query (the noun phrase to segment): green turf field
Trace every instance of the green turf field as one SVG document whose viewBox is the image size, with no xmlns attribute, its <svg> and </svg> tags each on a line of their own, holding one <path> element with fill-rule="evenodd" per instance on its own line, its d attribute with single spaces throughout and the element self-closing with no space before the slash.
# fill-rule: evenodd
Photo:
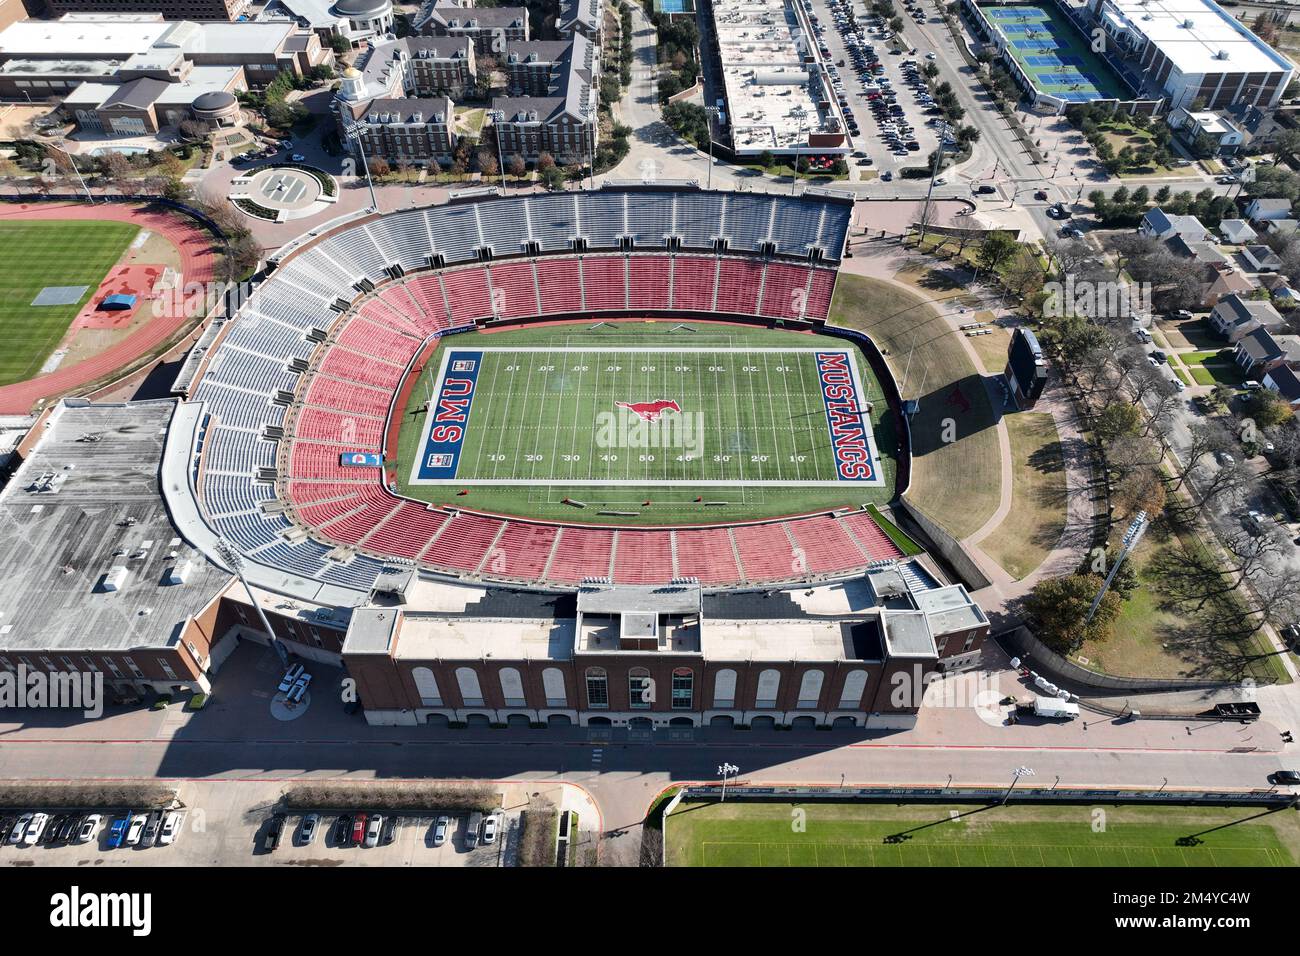
<svg viewBox="0 0 1300 956">
<path fill-rule="evenodd" d="M 683 866 L 1036 866 L 1085 867 L 1167 866 L 1172 867 L 1295 866 L 1300 829 L 1295 810 L 1286 810 L 1208 834 L 1201 831 L 1259 814 L 1264 808 L 1031 806 L 1017 805 L 1003 807 L 853 804 L 824 804 L 812 801 L 801 804 L 763 803 L 681 804 L 665 822 L 669 864 Z M 1177 846 L 1179 837 L 1201 833 L 1199 846 Z M 905 834 L 900 842 L 885 842 L 893 834 Z"/>
<path fill-rule="evenodd" d="M 26 380 L 36 375 L 65 334 L 73 319 L 135 238 L 139 227 L 127 223 L 86 220 L 0 222 L 0 385 Z M 87 286 L 86 292 L 75 305 L 31 307 L 31 303 L 44 286 Z"/>
<path fill-rule="evenodd" d="M 792 332 L 661 320 L 537 327 L 507 332 L 459 334 L 444 341 L 415 386 L 401 431 L 395 468 L 403 493 L 419 498 L 536 517 L 636 523 L 726 521 L 888 501 L 893 495 L 895 442 L 892 418 L 865 357 L 844 340 Z M 844 481 L 833 450 L 816 355 L 842 353 L 857 395 L 870 402 L 870 440 L 879 466 L 870 481 Z M 467 356 L 476 362 L 477 379 L 454 469 L 424 471 L 431 447 L 424 440 L 438 421 L 430 421 L 423 407 Z M 653 422 L 624 406 L 657 401 L 673 402 L 675 407 L 646 412 Z M 562 502 L 566 498 L 587 504 L 583 510 Z"/>
</svg>

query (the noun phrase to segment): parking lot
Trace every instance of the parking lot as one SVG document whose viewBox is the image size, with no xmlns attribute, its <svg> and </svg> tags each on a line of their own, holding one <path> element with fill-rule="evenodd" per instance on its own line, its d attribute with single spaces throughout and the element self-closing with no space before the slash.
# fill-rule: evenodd
<svg viewBox="0 0 1300 956">
<path fill-rule="evenodd" d="M 906 33 L 895 39 L 886 22 L 868 13 L 865 0 L 801 0 L 814 24 L 820 51 L 831 75 L 834 91 L 848 122 L 854 151 L 848 162 L 859 178 L 871 178 L 872 171 L 889 182 L 901 167 L 927 165 L 929 155 L 938 147 L 941 118 L 928 97 L 921 74 L 930 51 L 906 47 Z M 920 4 L 908 0 L 907 9 L 899 9 L 899 15 L 915 22 L 928 16 Z"/>
<path fill-rule="evenodd" d="M 303 840 L 303 813 L 285 814 L 278 844 L 274 850 L 267 850 L 267 834 L 274 816 L 269 806 L 254 798 L 254 806 L 224 805 L 229 792 L 191 783 L 181 795 L 190 803 L 172 842 L 113 846 L 112 827 L 114 821 L 131 816 L 126 811 L 96 810 L 100 818 L 94 837 L 85 842 L 12 844 L 7 833 L 0 847 L 0 865 L 17 866 L 143 865 L 164 866 L 220 865 L 325 865 L 491 867 L 516 865 L 521 816 L 518 807 L 496 811 L 497 831 L 492 844 L 480 837 L 471 844 L 468 835 L 469 813 L 450 813 L 445 842 L 435 846 L 435 830 L 439 815 L 399 814 L 390 842 L 384 844 L 382 832 L 374 847 L 365 845 L 365 830 L 360 844 L 353 842 L 351 824 L 344 839 L 337 824 L 340 814 L 322 812 L 315 837 L 309 844 Z M 10 812 L 1 816 L 11 829 L 16 815 Z M 50 811 L 57 817 L 66 811 Z"/>
</svg>

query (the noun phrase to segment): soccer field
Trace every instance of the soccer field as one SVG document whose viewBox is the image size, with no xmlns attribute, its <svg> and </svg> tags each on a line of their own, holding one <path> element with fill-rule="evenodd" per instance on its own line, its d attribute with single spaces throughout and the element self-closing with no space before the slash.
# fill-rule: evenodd
<svg viewBox="0 0 1300 956">
<path fill-rule="evenodd" d="M 446 340 L 425 369 L 408 402 L 397 471 L 407 493 L 435 501 L 450 488 L 470 489 L 471 505 L 549 518 L 575 498 L 635 518 L 651 498 L 662 521 L 710 507 L 709 520 L 813 510 L 821 506 L 886 502 L 892 494 L 894 435 L 881 389 L 864 356 L 853 346 L 836 338 L 740 327 L 698 326 L 687 332 L 666 323 L 633 322 L 454 336 Z"/>
<path fill-rule="evenodd" d="M 71 323 L 136 236 L 139 228 L 129 223 L 87 220 L 0 221 L 0 386 L 34 377 L 65 335 Z M 86 286 L 76 302 L 64 305 L 36 306 L 31 305 L 43 288 L 51 286 Z"/>
<path fill-rule="evenodd" d="M 1214 832 L 1203 832 L 1262 813 L 1261 808 L 1032 806 L 1016 805 L 1002 807 L 857 804 L 826 804 L 814 801 L 800 804 L 759 803 L 683 804 L 666 821 L 669 864 L 688 866 L 936 866 L 1171 867 L 1294 866 L 1297 828 L 1294 811 L 1284 811 Z M 1179 846 L 1179 838 L 1199 832 L 1200 844 Z M 899 833 L 903 839 L 886 841 Z"/>
</svg>

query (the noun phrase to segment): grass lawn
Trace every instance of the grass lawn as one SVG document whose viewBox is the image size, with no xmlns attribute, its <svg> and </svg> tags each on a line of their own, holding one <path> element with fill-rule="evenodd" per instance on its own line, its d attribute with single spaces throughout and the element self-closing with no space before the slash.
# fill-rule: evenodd
<svg viewBox="0 0 1300 956">
<path fill-rule="evenodd" d="M 840 274 L 830 314 L 830 323 L 865 331 L 884 352 L 905 399 L 919 399 L 920 409 L 912 421 L 913 460 L 909 499 L 960 540 L 980 528 L 996 509 L 1000 499 L 1001 466 L 999 445 L 994 427 L 997 420 L 983 381 L 957 334 L 926 298 L 900 285 L 873 278 Z"/>
<path fill-rule="evenodd" d="M 1156 328 L 1164 334 L 1171 348 L 1175 350 L 1193 349 L 1217 351 L 1223 348 L 1223 340 L 1212 332 L 1203 318 L 1182 322 L 1157 321 Z"/>
<path fill-rule="evenodd" d="M 985 371 L 991 375 L 1001 374 L 1006 367 L 1011 336 L 1010 331 L 992 324 L 994 317 L 991 311 L 979 311 L 971 317 L 971 322 L 984 322 L 991 333 L 984 335 L 969 336 L 968 340 L 976 352 Z"/>
<path fill-rule="evenodd" d="M 1051 414 L 1022 412 L 1004 417 L 1010 440 L 1013 462 L 1013 498 L 1011 510 L 1005 519 L 979 546 L 1018 581 L 1040 565 L 1060 539 L 1065 527 L 1066 485 L 1061 445 Z"/>
<path fill-rule="evenodd" d="M 1161 567 L 1183 543 L 1172 531 L 1165 520 L 1156 521 L 1130 556 L 1140 585 L 1124 603 L 1111 640 L 1105 643 L 1087 642 L 1076 654 L 1086 660 L 1085 666 L 1119 676 L 1139 676 L 1147 678 L 1196 677 L 1215 679 L 1238 679 L 1246 675 L 1261 681 L 1287 681 L 1284 671 L 1272 657 L 1264 657 L 1243 666 L 1242 657 L 1260 653 L 1260 638 L 1256 636 L 1239 642 L 1217 636 L 1221 633 L 1211 619 L 1212 609 L 1197 612 L 1194 600 L 1182 600 L 1170 591 L 1167 572 Z"/>
<path fill-rule="evenodd" d="M 1240 386 L 1245 380 L 1245 376 L 1235 364 L 1216 363 L 1190 366 L 1190 372 L 1197 384 L 1208 385 L 1223 384 L 1229 386 Z"/>
<path fill-rule="evenodd" d="M 26 380 L 36 375 L 67 332 L 69 325 L 138 233 L 138 227 L 128 223 L 88 220 L 0 222 L 0 343 L 0 385 Z M 83 286 L 88 287 L 75 305 L 31 307 L 37 294 L 46 286 Z"/>
<path fill-rule="evenodd" d="M 1286 810 L 1210 833 L 1204 831 L 1261 813 L 1261 808 L 1104 806 L 1104 830 L 1093 827 L 1099 808 L 1084 806 L 1024 806 L 839 804 L 811 801 L 804 803 L 682 803 L 665 821 L 667 859 L 673 866 L 1006 866 L 1105 867 L 1156 866 L 1184 867 L 1294 866 L 1300 853 L 1300 818 Z M 1178 846 L 1178 838 L 1199 833 L 1200 845 Z M 887 836 L 907 832 L 904 842 L 886 843 Z"/>
</svg>

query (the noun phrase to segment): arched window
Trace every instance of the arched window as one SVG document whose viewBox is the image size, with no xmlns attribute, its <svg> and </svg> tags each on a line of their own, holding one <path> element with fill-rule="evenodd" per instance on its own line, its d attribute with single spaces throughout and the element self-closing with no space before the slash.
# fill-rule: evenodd
<svg viewBox="0 0 1300 956">
<path fill-rule="evenodd" d="M 776 708 L 780 684 L 780 672 L 775 669 L 766 669 L 760 673 L 757 686 L 755 708 Z"/>
<path fill-rule="evenodd" d="M 867 680 L 867 672 L 863 670 L 854 670 L 847 675 L 842 689 L 839 704 L 839 709 L 855 709 L 860 707 Z"/>
<path fill-rule="evenodd" d="M 672 672 L 671 709 L 688 710 L 693 708 L 693 671 L 688 668 L 677 668 Z"/>
<path fill-rule="evenodd" d="M 798 708 L 815 708 L 819 702 L 824 676 L 823 670 L 811 669 L 804 672 L 800 685 L 798 703 Z"/>
<path fill-rule="evenodd" d="M 432 670 L 427 667 L 417 667 L 412 670 L 412 676 L 423 706 L 441 706 L 442 702 L 436 678 Z"/>
<path fill-rule="evenodd" d="M 564 675 L 560 668 L 550 667 L 544 670 L 542 676 L 544 692 L 546 697 L 546 703 L 548 707 L 567 707 L 567 702 Z"/>
<path fill-rule="evenodd" d="M 604 709 L 609 707 L 608 692 L 608 684 L 606 672 L 603 668 L 593 667 L 587 669 L 585 675 L 588 708 L 597 709 Z"/>
<path fill-rule="evenodd" d="M 734 707 L 737 676 L 735 670 L 727 668 L 718 671 L 715 676 L 715 682 L 713 708 L 729 708 Z"/>
<path fill-rule="evenodd" d="M 510 667 L 500 669 L 499 678 L 505 706 L 522 706 L 526 704 L 525 695 L 520 673 L 516 668 Z"/>
<path fill-rule="evenodd" d="M 475 670 L 469 667 L 461 667 L 456 670 L 458 686 L 465 706 L 483 706 L 483 699 L 478 676 Z"/>
<path fill-rule="evenodd" d="M 634 667 L 628 671 L 628 694 L 629 704 L 632 709 L 650 709 L 655 697 L 649 670 L 641 667 Z"/>
</svg>

